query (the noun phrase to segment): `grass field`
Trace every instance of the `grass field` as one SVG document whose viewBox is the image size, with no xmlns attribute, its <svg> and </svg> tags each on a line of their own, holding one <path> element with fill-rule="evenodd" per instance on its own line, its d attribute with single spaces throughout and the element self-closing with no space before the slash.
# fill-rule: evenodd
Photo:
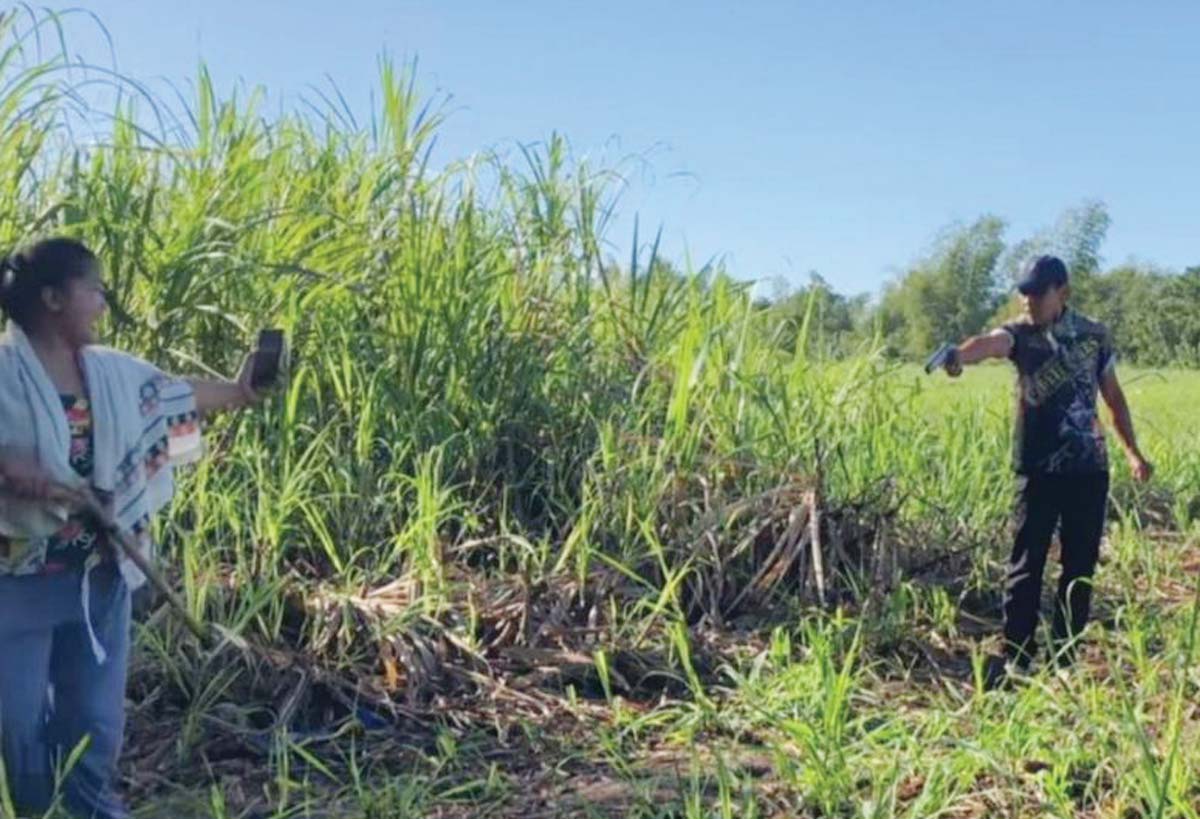
<svg viewBox="0 0 1200 819">
<path fill-rule="evenodd" d="M 1011 374 L 985 366 L 954 384 L 865 351 L 848 361 L 826 362 L 780 347 L 745 285 L 711 270 L 664 274 L 645 235 L 632 259 L 611 260 L 605 240 L 613 175 L 572 157 L 558 138 L 503 159 L 484 154 L 435 170 L 425 160 L 439 120 L 404 74 L 384 66 L 380 107 L 370 128 L 355 129 L 335 106 L 269 120 L 256 97 L 222 98 L 203 75 L 180 110 L 141 97 L 118 110 L 103 138 L 83 149 L 64 129 L 77 102 L 53 72 L 21 51 L 9 17 L 1 94 L 2 244 L 53 230 L 83 237 L 104 255 L 114 300 L 111 341 L 179 371 L 231 370 L 256 326 L 277 323 L 296 341 L 292 381 L 257 414 L 219 420 L 208 431 L 210 457 L 186 478 L 161 534 L 168 563 L 194 614 L 242 634 L 251 650 L 200 646 L 165 607 L 151 605 L 137 627 L 124 781 L 142 816 L 623 816 L 666 817 L 999 816 L 1196 817 L 1200 796 L 1196 660 L 1200 438 L 1194 420 L 1200 373 L 1121 370 L 1146 449 L 1160 469 L 1150 488 L 1131 487 L 1119 458 L 1093 627 L 1080 665 L 1062 679 L 1040 670 L 1012 691 L 982 696 L 974 682 L 994 640 L 1012 480 L 1007 468 Z"/>
<path fill-rule="evenodd" d="M 546 609 L 579 595 L 593 605 L 574 620 L 603 626 L 540 628 L 530 640 L 471 648 L 485 655 L 471 686 L 464 686 L 461 652 L 422 684 L 432 688 L 400 733 L 344 729 L 339 742 L 309 728 L 286 737 L 265 757 L 271 765 L 250 775 L 245 750 L 212 762 L 220 728 L 252 734 L 248 710 L 270 706 L 213 691 L 171 718 L 197 723 L 192 745 L 162 730 L 158 713 L 135 746 L 210 763 L 186 776 L 173 808 L 207 816 L 240 815 L 245 805 L 269 806 L 280 815 L 449 816 L 1194 816 L 1199 798 L 1195 648 L 1200 547 L 1194 522 L 1149 520 L 1158 495 L 1132 492 L 1117 461 L 1118 489 L 1127 506 L 1114 510 L 1099 576 L 1093 624 L 1080 665 L 1063 677 L 1041 668 L 1013 691 L 982 695 L 976 690 L 983 657 L 996 648 L 1000 562 L 1007 546 L 1004 520 L 1010 373 L 987 366 L 954 383 L 902 368 L 880 378 L 877 390 L 908 395 L 913 414 L 931 426 L 926 444 L 970 463 L 974 475 L 995 474 L 992 527 L 965 513 L 930 521 L 932 501 L 922 500 L 897 531 L 905 546 L 892 585 L 859 589 L 825 608 L 803 603 L 785 585 L 773 590 L 773 600 L 728 622 L 690 621 L 662 603 L 670 578 L 645 579 L 647 588 L 593 594 L 588 588 L 608 584 L 607 561 L 581 578 L 547 574 L 521 580 L 511 603 L 543 627 Z M 1200 374 L 1129 371 L 1123 375 L 1147 446 L 1162 468 L 1155 490 L 1185 478 L 1196 448 L 1174 397 L 1198 389 Z M 462 612 L 464 585 L 503 609 L 512 577 L 457 568 L 446 580 L 437 621 L 463 641 L 487 632 Z M 364 622 L 378 628 L 371 641 L 412 632 L 430 609 L 406 589 L 386 589 L 375 601 L 395 618 L 386 627 L 366 596 L 339 599 L 359 619 L 342 637 L 361 644 Z M 172 668 L 186 649 L 162 647 L 145 660 Z M 896 478 L 899 491 L 935 483 L 935 471 Z M 157 802 L 173 790 L 134 775 Z M 209 684 L 242 688 L 226 667 Z M 203 665 L 176 671 L 180 678 L 206 679 Z M 411 677 L 397 682 L 396 699 L 407 702 Z M 216 806 L 199 790 L 206 781 L 221 796 Z M 143 642 L 157 646 L 160 635 L 144 629 Z M 342 648 L 327 664 L 346 665 Z M 929 545 L 912 540 L 923 533 L 938 539 Z"/>
</svg>

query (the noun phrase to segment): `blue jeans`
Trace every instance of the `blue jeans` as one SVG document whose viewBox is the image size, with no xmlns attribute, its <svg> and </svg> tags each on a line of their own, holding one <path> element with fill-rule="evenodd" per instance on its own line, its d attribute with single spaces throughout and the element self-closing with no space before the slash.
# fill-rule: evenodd
<svg viewBox="0 0 1200 819">
<path fill-rule="evenodd" d="M 125 723 L 124 700 L 130 642 L 130 592 L 114 566 L 107 564 L 97 567 L 91 574 L 90 609 L 93 627 L 109 658 L 102 666 L 95 659 L 83 617 L 80 571 L 42 576 L 0 577 L 0 742 L 8 786 L 19 811 L 45 812 L 54 800 L 57 781 L 64 805 L 71 813 L 84 819 L 123 819 L 128 816 L 115 789 L 116 767 L 122 744 Z M 70 771 L 61 771 L 73 749 L 86 739 L 86 750 Z"/>
</svg>

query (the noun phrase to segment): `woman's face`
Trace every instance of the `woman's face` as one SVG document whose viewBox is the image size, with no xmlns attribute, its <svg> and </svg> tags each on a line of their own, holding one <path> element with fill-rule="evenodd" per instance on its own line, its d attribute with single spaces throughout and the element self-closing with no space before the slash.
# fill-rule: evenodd
<svg viewBox="0 0 1200 819">
<path fill-rule="evenodd" d="M 65 286 L 47 293 L 44 299 L 48 314 L 47 328 L 58 334 L 73 347 L 80 347 L 95 343 L 99 340 L 98 323 L 108 309 L 98 264 L 84 275 L 71 278 Z"/>
</svg>

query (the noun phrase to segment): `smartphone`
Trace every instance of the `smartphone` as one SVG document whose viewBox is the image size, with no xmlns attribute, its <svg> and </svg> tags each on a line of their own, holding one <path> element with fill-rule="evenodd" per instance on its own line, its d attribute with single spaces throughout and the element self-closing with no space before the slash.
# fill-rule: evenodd
<svg viewBox="0 0 1200 819">
<path fill-rule="evenodd" d="M 259 334 L 253 356 L 253 365 L 251 375 L 251 385 L 255 390 L 273 387 L 279 378 L 283 368 L 285 352 L 285 339 L 282 329 L 264 329 Z"/>
</svg>

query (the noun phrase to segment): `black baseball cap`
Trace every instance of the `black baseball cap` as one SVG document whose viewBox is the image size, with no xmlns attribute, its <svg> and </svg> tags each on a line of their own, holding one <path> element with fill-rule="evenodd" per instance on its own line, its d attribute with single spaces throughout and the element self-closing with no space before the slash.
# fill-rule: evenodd
<svg viewBox="0 0 1200 819">
<path fill-rule="evenodd" d="M 1041 295 L 1051 288 L 1061 287 L 1068 283 L 1068 272 L 1066 266 L 1060 258 L 1050 255 L 1042 255 L 1031 261 L 1025 269 L 1017 284 L 1017 290 L 1021 293 L 1027 295 Z"/>
</svg>

